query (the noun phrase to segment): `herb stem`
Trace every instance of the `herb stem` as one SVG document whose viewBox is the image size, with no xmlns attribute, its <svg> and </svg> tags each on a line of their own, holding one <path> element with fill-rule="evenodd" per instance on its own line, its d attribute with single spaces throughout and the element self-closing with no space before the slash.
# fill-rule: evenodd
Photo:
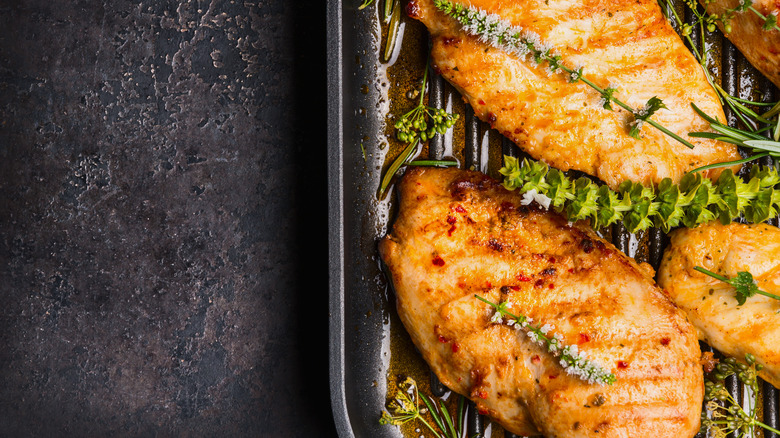
<svg viewBox="0 0 780 438">
<path fill-rule="evenodd" d="M 688 172 L 689 173 L 694 173 L 702 171 L 707 170 L 724 167 L 729 167 L 746 163 L 762 158 L 771 154 L 768 152 L 763 152 L 743 159 L 725 162 L 715 163 L 699 167 Z"/>
<path fill-rule="evenodd" d="M 704 268 L 699 266 L 695 266 L 694 269 L 695 270 L 710 276 L 723 282 L 728 283 L 730 282 L 730 279 L 728 278 L 715 273 Z"/>
</svg>

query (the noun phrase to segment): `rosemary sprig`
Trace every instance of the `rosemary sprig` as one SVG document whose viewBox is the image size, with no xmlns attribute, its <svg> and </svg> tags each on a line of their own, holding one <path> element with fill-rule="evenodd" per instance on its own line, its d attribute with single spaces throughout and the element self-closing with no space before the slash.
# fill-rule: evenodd
<svg viewBox="0 0 780 438">
<path fill-rule="evenodd" d="M 428 60 L 424 72 L 418 105 L 400 118 L 393 126 L 397 129 L 396 138 L 407 145 L 403 151 L 390 166 L 384 176 L 380 186 L 380 198 L 384 193 L 392 179 L 398 171 L 414 154 L 420 144 L 431 139 L 437 134 L 443 134 L 455 124 L 460 115 L 446 112 L 445 110 L 426 106 L 424 102 L 430 60 Z"/>
<path fill-rule="evenodd" d="M 743 214 L 748 222 L 759 223 L 777 215 L 780 210 L 780 177 L 777 170 L 757 165 L 752 166 L 747 183 L 729 169 L 725 169 L 716 183 L 698 173 L 685 175 L 679 184 L 675 184 L 668 178 L 663 179 L 657 188 L 644 186 L 630 181 L 623 182 L 617 191 L 596 184 L 584 177 L 573 181 L 562 172 L 543 163 L 525 159 L 522 163 L 516 158 L 504 156 L 504 166 L 499 171 L 504 177 L 504 186 L 510 190 L 519 189 L 521 193 L 533 192 L 538 196 L 548 197 L 551 206 L 572 221 L 589 219 L 594 228 L 604 227 L 621 221 L 631 233 L 656 226 L 667 232 L 672 228 L 682 225 L 691 228 L 716 219 L 726 224 Z"/>
<path fill-rule="evenodd" d="M 388 30 L 388 35 L 383 56 L 383 60 L 386 62 L 390 60 L 394 51 L 397 42 L 401 19 L 401 13 L 400 0 L 393 0 L 393 3 Z M 384 10 L 387 11 L 387 5 Z M 391 0 L 385 0 L 389 2 Z"/>
<path fill-rule="evenodd" d="M 455 415 L 451 415 L 446 405 L 441 399 L 438 404 L 424 394 L 419 392 L 416 383 L 411 377 L 407 377 L 404 381 L 398 384 L 395 398 L 388 405 L 388 411 L 383 411 L 380 420 L 380 424 L 387 425 L 395 425 L 399 426 L 414 420 L 420 421 L 437 438 L 461 438 L 463 431 L 465 400 L 464 396 L 459 396 L 457 411 Z M 437 428 L 433 427 L 425 418 L 424 414 L 430 414 Z M 426 407 L 420 407 L 420 399 Z"/>
<path fill-rule="evenodd" d="M 521 58 L 529 56 L 538 64 L 547 63 L 549 73 L 565 72 L 570 82 L 581 81 L 599 93 L 604 101 L 603 108 L 612 110 L 611 102 L 632 113 L 635 119 L 629 133 L 632 137 L 639 138 L 639 131 L 643 123 L 647 123 L 690 148 L 695 147 L 691 143 L 649 118 L 660 108 L 666 108 L 661 100 L 656 97 L 651 98 L 643 108 L 635 109 L 614 96 L 616 89 L 612 87 L 602 88 L 583 75 L 583 68 L 574 69 L 564 65 L 561 55 L 555 55 L 552 48 L 545 45 L 537 34 L 512 25 L 495 14 L 489 14 L 481 9 L 468 7 L 449 0 L 434 0 L 435 7 L 460 23 L 466 32 L 479 38 L 485 43 Z"/>
<path fill-rule="evenodd" d="M 516 315 L 510 312 L 511 303 L 505 302 L 498 304 L 492 302 L 478 295 L 474 295 L 477 299 L 491 306 L 496 310 L 490 321 L 499 324 L 505 323 L 514 329 L 524 331 L 531 341 L 546 348 L 548 352 L 558 359 L 560 364 L 566 372 L 592 384 L 597 383 L 601 385 L 611 385 L 617 380 L 614 374 L 607 372 L 597 363 L 589 359 L 584 351 L 579 351 L 577 345 L 566 345 L 563 341 L 563 337 L 559 334 L 552 334 L 553 327 L 549 324 L 538 326 L 531 325 L 532 319 L 524 315 Z"/>
<path fill-rule="evenodd" d="M 431 167 L 453 167 L 458 166 L 459 163 L 457 161 L 445 160 L 415 160 L 408 163 L 408 165 L 412 166 Z"/>
<path fill-rule="evenodd" d="M 780 141 L 776 141 L 780 134 L 780 128 L 776 129 L 776 135 L 772 134 L 775 140 L 770 140 L 760 134 L 771 129 L 768 127 L 751 131 L 731 127 L 706 114 L 694 104 L 690 103 L 694 110 L 702 117 L 709 122 L 711 129 L 716 132 L 692 132 L 688 135 L 693 137 L 714 139 L 747 148 L 752 149 L 755 155 L 747 159 L 721 163 L 705 166 L 707 168 L 723 167 L 748 162 L 766 156 L 771 156 L 776 158 L 780 158 Z M 699 168 L 690 172 L 695 172 L 705 168 Z M 780 127 L 780 121 L 779 119 L 776 126 Z"/>
<path fill-rule="evenodd" d="M 735 288 L 735 297 L 740 307 L 746 302 L 747 298 L 751 297 L 757 294 L 780 300 L 780 296 L 764 291 L 759 289 L 751 273 L 744 271 L 738 272 L 736 277 L 730 279 L 696 265 L 693 269 L 730 285 Z"/>
<path fill-rule="evenodd" d="M 778 430 L 759 421 L 756 406 L 756 396 L 758 392 L 758 385 L 757 374 L 764 367 L 756 362 L 756 358 L 750 354 L 745 354 L 745 363 L 739 363 L 735 358 L 727 358 L 720 362 L 712 372 L 708 373 L 705 383 L 705 409 L 702 413 L 701 420 L 701 432 L 713 437 L 720 438 L 731 436 L 738 438 L 754 438 L 756 434 L 756 428 L 759 427 L 776 434 L 780 434 Z M 733 374 L 747 387 L 749 395 L 747 406 L 743 407 L 725 388 L 725 379 Z"/>
</svg>

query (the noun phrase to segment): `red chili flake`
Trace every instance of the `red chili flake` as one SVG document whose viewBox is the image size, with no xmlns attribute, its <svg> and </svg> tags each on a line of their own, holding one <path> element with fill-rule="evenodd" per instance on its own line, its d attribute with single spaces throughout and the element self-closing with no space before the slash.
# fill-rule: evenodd
<svg viewBox="0 0 780 438">
<path fill-rule="evenodd" d="M 520 289 L 520 287 L 515 285 L 511 286 L 509 286 L 509 288 L 515 291 L 521 290 Z"/>
<path fill-rule="evenodd" d="M 452 224 L 451 225 L 456 223 L 457 219 L 456 217 L 449 215 L 448 216 L 446 220 L 448 224 Z"/>
<path fill-rule="evenodd" d="M 531 281 L 531 277 L 529 277 L 526 275 L 522 273 L 516 275 L 516 279 L 523 282 Z"/>
<path fill-rule="evenodd" d="M 481 415 L 487 415 L 488 413 L 488 411 L 486 409 L 480 408 L 479 407 L 478 412 Z"/>
<path fill-rule="evenodd" d="M 574 269 L 572 268 L 570 268 L 566 271 L 569 273 L 573 273 L 574 271 Z"/>
<path fill-rule="evenodd" d="M 481 105 L 485 105 L 485 104 L 484 100 L 481 99 L 477 102 Z"/>
<path fill-rule="evenodd" d="M 548 287 L 550 289 L 554 289 L 554 287 L 555 287 L 553 283 L 550 283 Z"/>
<path fill-rule="evenodd" d="M 405 9 L 408 16 L 412 18 L 419 18 L 421 10 L 420 7 L 416 1 L 411 1 L 409 2 L 408 2 Z"/>
<path fill-rule="evenodd" d="M 534 288 L 539 288 L 543 287 L 544 283 L 545 282 L 541 279 L 537 280 L 534 285 L 536 287 Z"/>
<path fill-rule="evenodd" d="M 534 355 L 531 360 L 532 363 L 536 364 L 540 363 L 540 357 L 538 355 Z"/>
<path fill-rule="evenodd" d="M 452 236 L 452 233 L 456 230 L 456 226 L 454 225 L 452 225 L 447 232 L 448 236 Z"/>
<path fill-rule="evenodd" d="M 455 211 L 459 213 L 466 213 L 466 210 L 460 205 L 459 205 L 455 207 Z"/>
<path fill-rule="evenodd" d="M 585 333 L 579 333 L 579 339 L 578 344 L 586 343 L 590 341 L 591 339 L 589 335 Z"/>
<path fill-rule="evenodd" d="M 665 346 L 669 345 L 671 339 L 667 337 L 661 339 L 661 344 Z"/>
<path fill-rule="evenodd" d="M 441 335 L 438 335 L 438 338 L 439 342 L 444 343 L 448 343 L 449 341 L 448 339 Z"/>
<path fill-rule="evenodd" d="M 556 263 L 556 261 L 555 257 L 551 257 L 548 259 L 550 263 Z"/>
<path fill-rule="evenodd" d="M 439 256 L 438 255 L 433 258 L 433 262 L 432 263 L 436 266 L 440 266 L 440 267 L 445 265 L 445 261 Z"/>
<path fill-rule="evenodd" d="M 497 117 L 494 113 L 490 112 L 489 112 L 487 116 L 488 121 L 491 125 L 497 121 Z"/>
<path fill-rule="evenodd" d="M 479 398 L 486 399 L 488 398 L 488 394 L 487 392 L 483 390 L 484 391 L 480 391 L 478 395 Z"/>
<path fill-rule="evenodd" d="M 623 369 L 627 368 L 630 365 L 626 362 L 621 360 L 622 361 L 618 361 L 617 364 L 618 368 Z"/>
<path fill-rule="evenodd" d="M 495 239 L 490 239 L 488 242 L 488 247 L 489 247 L 495 251 L 500 252 L 504 251 L 503 250 L 503 244 L 497 240 Z"/>
<path fill-rule="evenodd" d="M 493 288 L 492 287 L 492 283 L 488 281 L 487 283 L 486 281 L 486 287 L 489 289 Z"/>
<path fill-rule="evenodd" d="M 555 375 L 549 375 L 549 379 L 552 380 L 556 379 L 559 376 Z"/>
<path fill-rule="evenodd" d="M 459 345 L 457 343 L 453 343 L 451 347 L 453 353 L 455 353 L 459 351 Z"/>
</svg>

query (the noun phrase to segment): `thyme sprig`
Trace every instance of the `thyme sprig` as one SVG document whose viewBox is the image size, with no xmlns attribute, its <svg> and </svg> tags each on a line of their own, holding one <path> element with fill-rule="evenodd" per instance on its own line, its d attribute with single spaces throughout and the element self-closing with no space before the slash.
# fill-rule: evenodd
<svg viewBox="0 0 780 438">
<path fill-rule="evenodd" d="M 723 282 L 730 285 L 735 288 L 735 297 L 740 307 L 745 303 L 747 299 L 757 294 L 780 300 L 780 296 L 764 291 L 759 289 L 751 273 L 746 271 L 742 271 L 738 272 L 736 277 L 728 278 L 708 270 L 699 266 L 695 266 L 694 270 L 698 271 Z"/>
<path fill-rule="evenodd" d="M 727 358 L 720 362 L 712 372 L 708 373 L 705 383 L 705 409 L 702 413 L 701 422 L 701 432 L 715 438 L 724 438 L 729 435 L 738 438 L 755 438 L 757 426 L 773 433 L 780 434 L 778 430 L 759 421 L 755 398 L 758 393 L 758 385 L 757 374 L 763 367 L 752 354 L 745 354 L 745 363 L 739 363 L 735 358 Z M 744 407 L 725 389 L 725 379 L 734 374 L 748 389 L 748 405 Z"/>
<path fill-rule="evenodd" d="M 402 152 L 390 166 L 384 176 L 380 186 L 380 197 L 382 196 L 397 172 L 414 154 L 420 144 L 431 139 L 437 134 L 443 134 L 454 125 L 459 118 L 458 114 L 449 113 L 445 110 L 428 106 L 424 102 L 430 60 L 428 60 L 424 72 L 418 105 L 402 116 L 394 125 L 397 131 L 396 138 L 407 145 Z"/>
<path fill-rule="evenodd" d="M 457 411 L 454 415 L 450 413 L 445 403 L 440 400 L 438 404 L 424 394 L 419 392 L 416 382 L 411 377 L 407 377 L 404 381 L 398 384 L 395 397 L 388 405 L 388 410 L 383 411 L 379 423 L 385 425 L 395 425 L 399 426 L 414 420 L 420 421 L 437 438 L 462 438 L 465 408 L 465 400 L 464 396 L 459 396 Z M 433 427 L 425 418 L 428 413 L 437 427 Z M 420 407 L 420 399 L 426 406 Z"/>
<path fill-rule="evenodd" d="M 614 96 L 616 88 L 609 86 L 603 89 L 584 75 L 583 68 L 572 68 L 564 64 L 561 56 L 554 53 L 553 49 L 541 41 L 539 35 L 512 25 L 495 14 L 489 14 L 481 9 L 469 7 L 447 0 L 434 0 L 434 4 L 437 9 L 459 22 L 467 33 L 477 37 L 483 42 L 520 58 L 531 57 L 536 64 L 547 64 L 548 72 L 554 74 L 565 72 L 570 82 L 581 81 L 599 93 L 603 101 L 603 109 L 612 110 L 612 103 L 632 113 L 635 119 L 629 132 L 632 137 L 639 138 L 639 131 L 643 123 L 647 123 L 691 149 L 694 145 L 650 118 L 659 108 L 666 108 L 658 97 L 651 98 L 643 108 L 635 109 Z"/>
<path fill-rule="evenodd" d="M 572 221 L 589 220 L 594 228 L 604 227 L 621 221 L 630 232 L 644 230 L 652 226 L 660 227 L 664 232 L 681 225 L 691 228 L 716 219 L 725 224 L 742 215 L 750 223 L 759 223 L 777 215 L 780 210 L 780 176 L 774 168 L 754 165 L 751 169 L 747 183 L 728 169 L 724 170 L 716 183 L 698 173 L 685 175 L 679 184 L 675 184 L 668 178 L 664 178 L 657 188 L 644 186 L 636 182 L 624 181 L 615 192 L 605 185 L 599 186 L 589 179 L 583 177 L 573 181 L 562 172 L 543 163 L 525 159 L 522 163 L 516 158 L 504 156 L 504 166 L 499 171 L 504 177 L 503 186 L 510 190 L 518 189 L 522 193 L 534 191 L 549 198 L 552 207 Z"/>
<path fill-rule="evenodd" d="M 617 380 L 614 374 L 606 371 L 602 366 L 587 357 L 586 352 L 579 350 L 577 345 L 566 345 L 561 334 L 552 334 L 553 326 L 549 324 L 536 326 L 532 325 L 532 319 L 524 315 L 516 315 L 508 310 L 512 304 L 508 302 L 503 302 L 499 304 L 494 303 L 478 295 L 474 295 L 477 299 L 493 307 L 495 312 L 490 321 L 494 323 L 507 325 L 525 333 L 531 341 L 546 348 L 549 353 L 559 359 L 559 363 L 566 372 L 592 384 L 611 385 Z"/>
</svg>

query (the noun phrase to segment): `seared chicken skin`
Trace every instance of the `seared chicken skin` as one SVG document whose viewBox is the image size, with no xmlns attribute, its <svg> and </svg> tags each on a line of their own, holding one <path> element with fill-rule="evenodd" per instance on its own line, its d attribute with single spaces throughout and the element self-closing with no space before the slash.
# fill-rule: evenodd
<svg viewBox="0 0 780 438">
<path fill-rule="evenodd" d="M 545 66 L 538 66 L 530 59 L 521 59 L 489 46 L 464 32 L 459 23 L 436 9 L 432 0 L 410 0 L 406 12 L 427 25 L 433 40 L 432 55 L 434 68 L 460 91 L 478 116 L 534 157 L 562 170 L 576 169 L 598 177 L 614 189 L 626 179 L 646 184 L 659 183 L 665 176 L 677 181 L 687 172 L 705 164 L 740 159 L 735 146 L 712 140 L 687 137 L 689 132 L 709 130 L 707 122 L 692 111 L 692 102 L 708 114 L 723 120 L 724 116 L 716 94 L 707 82 L 702 69 L 667 22 L 655 0 L 618 1 L 614 0 L 565 1 L 561 0 L 454 0 L 498 15 L 512 24 L 539 35 L 572 68 L 583 67 L 585 76 L 603 88 L 617 87 L 616 97 L 640 110 L 652 96 L 660 97 L 668 108 L 657 111 L 651 118 L 697 146 L 692 150 L 647 124 L 641 130 L 641 141 L 628 135 L 634 115 L 612 104 L 615 112 L 604 109 L 598 92 L 581 82 L 571 83 L 567 74 L 549 74 Z M 713 178 L 719 174 L 720 169 L 710 171 Z"/>
<path fill-rule="evenodd" d="M 764 367 L 760 376 L 775 386 L 780 388 L 780 301 L 760 295 L 749 297 L 744 305 L 738 307 L 734 288 L 716 279 L 694 270 L 696 265 L 729 278 L 735 277 L 739 271 L 751 272 L 760 290 L 780 295 L 780 229 L 765 224 L 747 225 L 735 223 L 726 226 L 715 223 L 692 229 L 682 229 L 671 233 L 671 244 L 665 252 L 658 276 L 660 286 L 664 288 L 679 307 L 683 309 L 697 329 L 699 338 L 725 354 L 744 361 L 745 353 L 752 353 Z"/>
<path fill-rule="evenodd" d="M 692 437 L 698 431 L 703 393 L 703 382 L 700 352 L 693 327 L 652 281 L 652 269 L 640 266 L 602 239 L 583 223 L 570 224 L 560 215 L 523 206 L 519 194 L 507 191 L 497 182 L 480 173 L 451 169 L 409 169 L 399 185 L 400 209 L 392 233 L 380 242 L 379 249 L 396 291 L 398 314 L 427 363 L 447 387 L 474 400 L 480 409 L 516 435 L 577 438 L 582 437 Z M 551 324 L 567 345 L 574 345 L 618 379 L 612 386 L 594 385 L 567 373 L 557 359 L 523 333 L 505 324 L 491 322 L 493 308 L 475 298 L 475 294 L 496 303 L 509 302 L 513 313 L 528 316 L 538 325 Z"/>
<path fill-rule="evenodd" d="M 730 22 L 732 32 L 724 33 L 733 44 L 743 53 L 747 60 L 777 86 L 780 87 L 780 31 L 775 29 L 763 30 L 764 20 L 751 11 L 737 12 Z M 717 14 L 721 16 L 726 9 L 732 9 L 740 5 L 739 0 L 715 0 L 702 3 L 710 14 Z M 780 14 L 780 0 L 754 0 L 752 6 L 764 15 Z M 724 30 L 721 24 L 720 29 Z"/>
</svg>

